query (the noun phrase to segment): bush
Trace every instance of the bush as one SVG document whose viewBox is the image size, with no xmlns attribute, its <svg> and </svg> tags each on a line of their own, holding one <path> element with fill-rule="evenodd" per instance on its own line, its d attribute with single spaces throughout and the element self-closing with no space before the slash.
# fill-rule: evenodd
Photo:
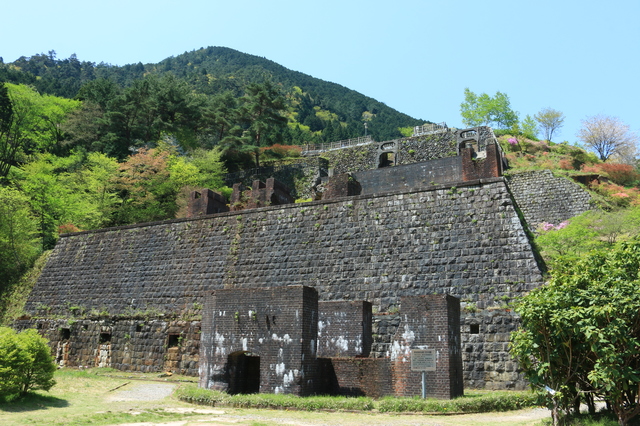
<svg viewBox="0 0 640 426">
<path fill-rule="evenodd" d="M 611 183 L 601 182 L 603 183 L 593 183 L 590 188 L 595 192 L 605 197 L 610 202 L 617 206 L 621 207 L 636 206 L 640 205 L 640 191 L 636 188 L 626 188 L 622 186 Z"/>
<path fill-rule="evenodd" d="M 614 245 L 611 249 L 592 252 L 578 259 L 566 258 L 558 262 L 548 283 L 533 290 L 521 300 L 516 309 L 521 318 L 521 328 L 511 334 L 511 353 L 533 387 L 549 388 L 548 403 L 556 425 L 561 410 L 567 413 L 578 412 L 580 402 L 586 402 L 591 412 L 595 412 L 594 398 L 602 397 L 617 415 L 619 424 L 624 425 L 640 412 L 640 313 L 640 293 L 636 290 L 640 284 L 640 239 Z"/>
<path fill-rule="evenodd" d="M 12 329 L 5 327 L 0 327 L 0 397 L 7 399 L 25 395 L 32 390 L 49 390 L 55 383 L 53 376 L 56 369 L 47 340 L 42 337 L 33 329 L 26 330 L 18 334 Z"/>
<path fill-rule="evenodd" d="M 381 412 L 418 412 L 441 413 L 471 413 L 515 410 L 539 405 L 544 401 L 539 394 L 531 392 L 502 392 L 476 397 L 465 397 L 449 400 L 387 397 L 377 400 L 367 397 L 324 396 L 299 397 L 294 395 L 272 394 L 230 395 L 222 392 L 203 389 L 188 385 L 179 387 L 176 394 L 179 400 L 201 405 L 224 406 L 243 408 L 292 409 L 305 411 L 324 410 L 347 410 L 370 411 L 376 409 Z"/>
<path fill-rule="evenodd" d="M 601 174 L 606 176 L 613 182 L 619 185 L 628 186 L 634 184 L 640 177 L 640 175 L 631 164 L 609 163 L 602 163 L 600 164 L 596 164 L 589 166 L 585 165 L 582 167 L 582 171 L 587 172 Z"/>
</svg>

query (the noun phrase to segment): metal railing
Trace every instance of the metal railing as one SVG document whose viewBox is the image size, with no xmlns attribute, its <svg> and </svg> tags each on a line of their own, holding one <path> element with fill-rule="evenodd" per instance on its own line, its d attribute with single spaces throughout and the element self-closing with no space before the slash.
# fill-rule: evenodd
<svg viewBox="0 0 640 426">
<path fill-rule="evenodd" d="M 249 178 L 257 178 L 261 175 L 265 179 L 283 171 L 296 169 L 301 170 L 309 165 L 305 163 L 295 163 L 297 164 L 275 165 L 263 166 L 256 168 L 247 169 L 232 173 L 228 173 L 224 175 L 225 182 L 230 186 L 234 184 L 245 180 Z"/>
<path fill-rule="evenodd" d="M 432 134 L 444 132 L 448 131 L 448 127 L 445 122 L 440 123 L 427 124 L 420 126 L 415 126 L 413 130 L 413 137 Z"/>
<path fill-rule="evenodd" d="M 309 155 L 320 154 L 318 153 L 339 149 L 341 149 L 369 144 L 374 142 L 370 136 L 365 136 L 356 138 L 332 142 L 317 144 L 312 144 L 302 145 L 302 151 L 301 156 Z"/>
</svg>

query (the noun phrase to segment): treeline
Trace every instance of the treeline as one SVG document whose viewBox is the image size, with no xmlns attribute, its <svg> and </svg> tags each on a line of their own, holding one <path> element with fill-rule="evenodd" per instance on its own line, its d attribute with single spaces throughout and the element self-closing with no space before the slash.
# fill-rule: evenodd
<svg viewBox="0 0 640 426">
<path fill-rule="evenodd" d="M 286 68 L 270 60 L 221 47 L 208 47 L 165 59 L 157 64 L 145 64 L 140 63 L 121 66 L 81 61 L 74 55 L 67 59 L 57 59 L 54 51 L 29 57 L 22 57 L 12 63 L 6 64 L 0 62 L 0 81 L 33 85 L 40 93 L 75 99 L 87 83 L 98 80 L 108 80 L 120 89 L 128 87 L 146 76 L 152 75 L 159 77 L 169 73 L 195 93 L 212 97 L 228 93 L 235 98 L 243 96 L 248 86 L 270 81 L 289 102 L 287 116 L 291 132 L 283 132 L 278 143 L 302 143 L 339 140 L 363 135 L 365 121 L 368 125 L 368 132 L 377 140 L 383 141 L 402 136 L 397 128 L 420 125 L 425 122 L 401 113 L 373 99 L 334 83 L 327 82 Z"/>
</svg>

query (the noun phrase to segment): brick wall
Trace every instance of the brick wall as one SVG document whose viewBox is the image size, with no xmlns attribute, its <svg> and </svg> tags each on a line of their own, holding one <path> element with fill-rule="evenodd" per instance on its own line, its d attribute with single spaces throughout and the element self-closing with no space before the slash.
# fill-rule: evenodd
<svg viewBox="0 0 640 426">
<path fill-rule="evenodd" d="M 233 391 L 241 387 L 236 380 L 249 380 L 247 371 L 234 371 L 231 367 L 238 367 L 231 362 L 243 352 L 259 359 L 259 391 L 263 393 L 291 393 L 299 395 L 313 394 L 318 385 L 316 381 L 316 355 L 318 316 L 318 297 L 315 289 L 303 285 L 277 288 L 223 289 L 214 291 L 208 298 L 203 312 L 200 372 L 200 387 Z"/>
<path fill-rule="evenodd" d="M 369 356 L 372 342 L 371 334 L 372 314 L 372 308 L 371 303 L 364 301 L 324 301 L 319 303 L 318 340 L 318 357 L 342 357 Z"/>
<path fill-rule="evenodd" d="M 319 369 L 321 373 L 321 393 L 334 395 L 357 396 L 365 396 L 377 398 L 394 394 L 391 380 L 391 373 L 389 359 L 359 358 L 319 358 Z"/>
<path fill-rule="evenodd" d="M 434 349 L 436 353 L 436 371 L 426 371 L 426 397 L 445 398 L 453 398 L 463 395 L 462 357 L 461 353 L 459 300 L 450 296 L 432 295 L 429 296 L 403 297 L 401 301 L 401 313 L 402 321 L 393 339 L 390 358 L 394 394 L 398 396 L 411 396 L 420 395 L 422 391 L 422 372 L 411 371 L 411 361 L 412 351 L 418 349 Z"/>
</svg>

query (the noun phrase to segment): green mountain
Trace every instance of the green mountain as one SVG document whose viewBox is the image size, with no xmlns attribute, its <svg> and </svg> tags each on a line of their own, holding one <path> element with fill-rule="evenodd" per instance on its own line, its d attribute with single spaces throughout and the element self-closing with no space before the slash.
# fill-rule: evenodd
<svg viewBox="0 0 640 426">
<path fill-rule="evenodd" d="M 381 141 L 400 137 L 399 128 L 424 124 L 425 120 L 418 120 L 387 106 L 383 103 L 340 85 L 315 78 L 299 72 L 290 70 L 270 60 L 223 47 L 207 47 L 167 58 L 156 64 L 132 64 L 121 66 L 81 61 L 74 55 L 67 59 L 57 59 L 54 52 L 21 58 L 11 63 L 5 64 L 0 61 L 0 81 L 33 85 L 39 92 L 69 98 L 75 98 L 82 94 L 83 85 L 104 79 L 112 81 L 121 89 L 131 87 L 135 82 L 151 75 L 161 77 L 169 72 L 185 83 L 194 91 L 212 98 L 228 91 L 238 98 L 244 95 L 248 86 L 266 81 L 273 83 L 287 101 L 289 126 L 290 131 L 280 137 L 281 143 L 298 144 L 311 142 L 330 141 L 362 136 L 364 131 L 363 122 L 367 122 L 369 134 L 375 139 Z"/>
</svg>

